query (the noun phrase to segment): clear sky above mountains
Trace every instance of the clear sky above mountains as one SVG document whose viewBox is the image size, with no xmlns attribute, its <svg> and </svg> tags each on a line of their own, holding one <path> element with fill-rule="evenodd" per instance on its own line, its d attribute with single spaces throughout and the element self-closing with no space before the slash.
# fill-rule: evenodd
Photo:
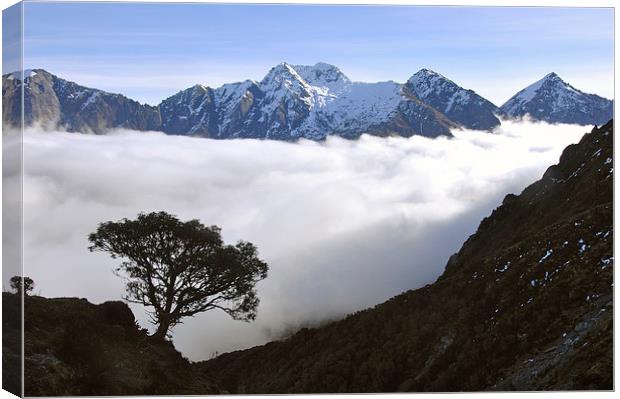
<svg viewBox="0 0 620 399">
<path fill-rule="evenodd" d="M 553 71 L 579 89 L 611 98 L 613 94 L 613 9 L 574 8 L 351 6 L 170 4 L 154 3 L 26 3 L 24 25 L 24 68 L 42 67 L 59 76 L 85 85 L 123 94 L 140 101 L 155 104 L 180 90 L 198 83 L 216 87 L 224 83 L 248 79 L 261 80 L 272 66 L 284 61 L 294 64 L 313 64 L 321 60 L 336 65 L 352 80 L 365 81 L 393 80 L 403 82 L 419 69 L 425 67 L 438 71 L 462 86 L 470 88 L 499 105 L 523 87 Z"/>
</svg>

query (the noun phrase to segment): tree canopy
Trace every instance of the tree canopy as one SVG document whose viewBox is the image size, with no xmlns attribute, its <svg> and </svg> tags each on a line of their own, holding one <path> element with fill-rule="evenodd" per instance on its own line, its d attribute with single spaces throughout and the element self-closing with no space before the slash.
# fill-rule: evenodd
<svg viewBox="0 0 620 399">
<path fill-rule="evenodd" d="M 199 220 L 180 221 L 176 216 L 164 212 L 140 213 L 135 220 L 123 219 L 117 222 L 110 221 L 100 224 L 95 232 L 89 235 L 89 251 L 107 251 L 113 258 L 123 259 L 115 270 L 116 274 L 126 279 L 126 300 L 146 306 L 152 322 L 158 326 L 155 336 L 163 339 L 171 327 L 180 323 L 182 318 L 213 309 L 221 309 L 236 320 L 250 321 L 255 319 L 259 302 L 254 285 L 267 276 L 268 265 L 258 258 L 257 248 L 250 242 L 240 241 L 233 245 L 225 245 L 221 237 L 221 229 L 216 226 L 205 227 Z"/>
<path fill-rule="evenodd" d="M 35 285 L 33 280 L 29 277 L 25 276 L 24 277 L 20 276 L 13 276 L 10 280 L 10 284 L 13 289 L 19 294 L 23 291 L 26 296 L 29 292 L 33 290 Z"/>
</svg>

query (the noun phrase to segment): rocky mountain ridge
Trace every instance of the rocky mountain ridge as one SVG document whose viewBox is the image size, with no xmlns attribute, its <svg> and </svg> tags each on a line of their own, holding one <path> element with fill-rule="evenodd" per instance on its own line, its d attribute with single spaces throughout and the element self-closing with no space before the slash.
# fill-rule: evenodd
<svg viewBox="0 0 620 399">
<path fill-rule="evenodd" d="M 536 90 L 524 89 L 500 109 L 471 90 L 464 89 L 438 73 L 425 69 L 420 70 L 404 84 L 389 81 L 376 83 L 353 82 L 335 66 L 323 62 L 308 66 L 283 63 L 272 68 L 261 81 L 246 81 L 227 84 L 215 89 L 201 85 L 192 86 L 164 100 L 157 106 L 142 104 L 120 95 L 84 87 L 51 74 L 43 69 L 26 70 L 24 76 L 24 121 L 27 126 L 36 125 L 48 130 L 59 128 L 69 131 L 102 134 L 114 128 L 162 131 L 169 134 L 188 135 L 219 139 L 246 138 L 293 140 L 301 138 L 321 140 L 330 135 L 354 139 L 362 134 L 436 137 L 440 135 L 451 136 L 450 129 L 461 128 L 489 130 L 500 125 L 499 114 L 509 117 L 520 117 L 527 113 L 538 119 L 554 122 L 591 124 L 611 117 L 611 102 L 594 95 L 575 96 L 562 94 L 560 100 L 541 95 L 523 96 Z M 20 105 L 22 78 L 21 73 L 3 75 L 3 120 L 6 125 L 19 126 L 21 119 Z M 543 100 L 552 104 L 559 101 L 566 105 L 562 110 L 552 105 L 534 109 Z"/>
</svg>

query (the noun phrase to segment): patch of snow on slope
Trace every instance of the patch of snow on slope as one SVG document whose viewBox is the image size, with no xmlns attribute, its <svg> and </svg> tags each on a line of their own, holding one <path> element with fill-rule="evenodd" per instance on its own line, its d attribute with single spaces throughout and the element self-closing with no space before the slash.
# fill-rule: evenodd
<svg viewBox="0 0 620 399">
<path fill-rule="evenodd" d="M 421 69 L 409 79 L 407 83 L 413 88 L 417 96 L 421 99 L 427 98 L 432 92 L 444 90 L 447 83 L 452 83 L 451 81 L 434 71 L 427 69 Z"/>
<path fill-rule="evenodd" d="M 301 101 L 311 108 L 313 104 L 312 96 L 310 92 L 310 86 L 295 70 L 292 66 L 286 63 L 282 63 L 272 69 L 259 84 L 261 90 L 265 92 L 266 96 L 266 100 L 263 107 L 263 113 L 270 114 L 286 100 L 293 98 Z"/>
<path fill-rule="evenodd" d="M 343 87 L 342 91 L 335 96 L 328 92 L 322 98 L 322 102 L 316 104 L 307 120 L 294 132 L 296 136 L 322 138 L 331 130 L 352 130 L 388 120 L 391 114 L 397 109 L 398 105 L 403 98 L 401 92 L 401 86 L 394 82 L 367 83 L 353 82 Z"/>
<path fill-rule="evenodd" d="M 401 90 L 401 86 L 394 82 L 369 83 L 353 83 L 339 96 L 337 100 L 329 104 L 327 108 L 334 117 L 334 124 L 338 127 L 345 122 L 353 122 L 358 121 L 366 124 L 372 121 L 380 122 L 386 120 L 391 113 L 395 110 L 402 99 Z"/>
<path fill-rule="evenodd" d="M 94 92 L 92 92 L 88 99 L 82 104 L 81 108 L 82 112 L 84 110 L 92 104 L 95 103 L 96 100 L 100 93 L 101 92 L 96 91 Z"/>
<path fill-rule="evenodd" d="M 533 99 L 546 80 L 552 75 L 550 74 L 546 75 L 546 76 L 517 93 L 516 98 L 523 102 L 529 101 Z"/>
<path fill-rule="evenodd" d="M 548 78 L 551 75 L 549 74 L 534 83 L 519 91 L 516 95 L 509 99 L 503 107 L 505 111 L 508 115 L 516 115 L 521 107 L 526 103 L 532 100 L 536 95 L 542 86 Z"/>
<path fill-rule="evenodd" d="M 344 87 L 352 82 L 335 66 L 325 63 L 320 62 L 312 66 L 304 65 L 295 65 L 293 67 L 298 73 L 308 84 L 313 86 L 335 94 L 342 91 Z"/>
<path fill-rule="evenodd" d="M 214 90 L 214 97 L 219 111 L 223 117 L 221 129 L 225 129 L 229 124 L 231 115 L 236 106 L 243 100 L 247 98 L 247 93 L 250 87 L 256 84 L 256 83 L 250 80 L 235 83 L 225 84 Z"/>
<path fill-rule="evenodd" d="M 23 75 L 25 79 L 27 79 L 37 75 L 37 72 L 31 69 L 27 69 L 23 70 Z M 20 71 L 16 71 L 12 73 L 6 78 L 9 80 L 15 80 L 13 79 L 21 80 L 22 75 Z"/>
<path fill-rule="evenodd" d="M 452 95 L 449 100 L 445 110 L 444 109 L 444 113 L 446 113 L 450 111 L 454 105 L 455 104 L 465 104 L 472 99 L 470 93 L 464 90 L 459 90 Z"/>
</svg>

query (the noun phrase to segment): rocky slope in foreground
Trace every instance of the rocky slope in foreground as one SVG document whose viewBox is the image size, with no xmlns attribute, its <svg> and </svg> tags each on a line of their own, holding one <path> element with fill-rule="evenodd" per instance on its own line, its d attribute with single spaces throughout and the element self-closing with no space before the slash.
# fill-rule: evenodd
<svg viewBox="0 0 620 399">
<path fill-rule="evenodd" d="M 108 302 L 98 305 L 91 304 L 84 299 L 27 297 L 25 304 L 25 379 L 25 396 L 36 396 L 189 395 L 219 393 L 218 388 L 202 373 L 198 373 L 189 361 L 176 351 L 170 342 L 157 342 L 148 337 L 145 331 L 139 328 L 130 309 L 123 302 Z M 17 394 L 20 388 L 11 382 L 18 380 L 19 372 L 13 367 L 19 359 L 20 342 L 7 338 L 19 337 L 20 319 L 19 297 L 15 294 L 3 293 L 3 387 Z"/>
<path fill-rule="evenodd" d="M 399 295 L 384 303 L 318 329 L 304 329 L 287 339 L 242 351 L 225 354 L 196 366 L 214 376 L 221 389 L 238 393 L 363 392 L 421 391 L 533 390 L 613 389 L 613 161 L 613 126 L 611 121 L 583 137 L 579 144 L 566 147 L 558 164 L 549 168 L 541 179 L 524 190 L 519 196 L 507 195 L 501 206 L 481 222 L 478 230 L 448 262 L 445 271 L 434 284 Z"/>
</svg>

